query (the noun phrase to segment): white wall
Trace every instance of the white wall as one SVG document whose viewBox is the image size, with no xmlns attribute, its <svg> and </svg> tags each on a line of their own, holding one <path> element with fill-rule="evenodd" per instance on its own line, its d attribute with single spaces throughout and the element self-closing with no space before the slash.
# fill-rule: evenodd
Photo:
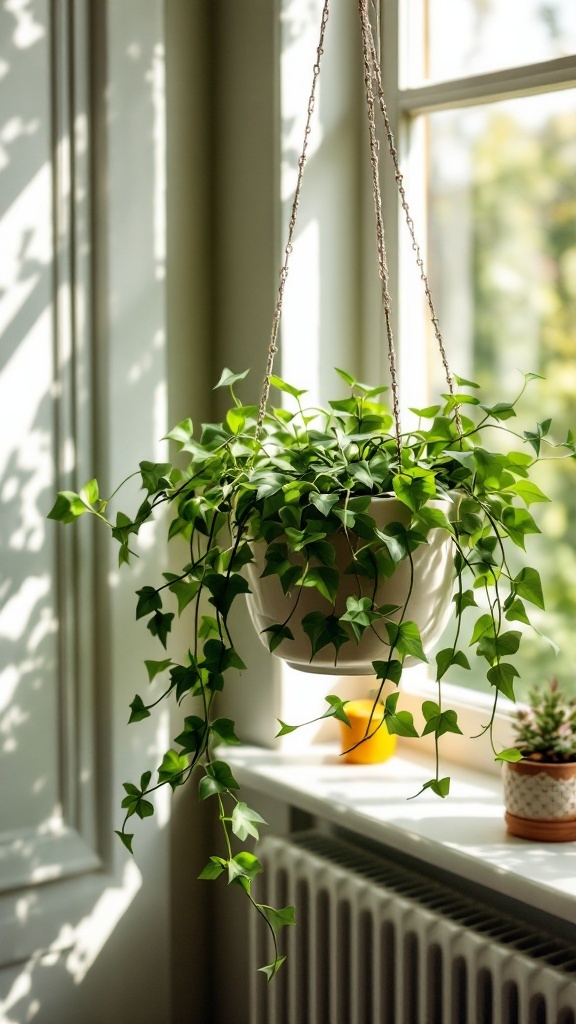
<svg viewBox="0 0 576 1024">
<path fill-rule="evenodd" d="M 166 793 L 157 800 L 157 816 L 137 831 L 134 862 L 112 834 L 121 822 L 122 782 L 158 765 L 171 736 L 168 712 L 127 730 L 128 702 L 148 682 L 140 659 L 157 648 L 134 618 L 134 592 L 143 576 L 153 579 L 166 552 L 161 530 L 147 532 L 142 546 L 146 554 L 133 574 L 117 572 L 117 551 L 84 520 L 76 530 L 45 521 L 57 487 L 78 488 L 97 472 L 104 495 L 143 458 L 159 456 L 166 448 L 160 440 L 189 394 L 201 389 L 202 350 L 207 303 L 201 268 L 188 287 L 176 271 L 199 250 L 197 212 L 207 208 L 205 167 L 182 143 L 180 121 L 193 126 L 203 97 L 188 66 L 180 68 L 180 96 L 197 96 L 197 104 L 172 110 L 170 129 L 180 151 L 168 170 L 179 210 L 172 206 L 170 239 L 166 230 L 165 34 L 179 40 L 173 58 L 193 51 L 203 6 L 155 0 L 64 4 L 33 0 L 17 3 L 0 3 L 0 72 L 4 78 L 0 119 L 1 231 L 0 264 L 2 335 L 0 455 L 1 544 L 0 823 L 0 1021 L 4 1024 L 95 1024 L 136 1021 L 140 1024 L 189 1020 L 189 988 L 194 979 L 198 1006 L 203 1006 L 202 947 L 189 936 L 203 927 L 201 899 L 195 921 L 189 886 L 205 860 L 201 838 L 190 853 L 182 843 L 191 810 L 184 799 L 172 808 Z M 187 361 L 186 332 L 167 337 L 168 320 L 193 326 L 195 359 Z M 177 966 L 187 969 L 185 994 L 173 981 Z M 169 294 L 166 265 L 174 258 Z M 176 233 L 178 220 L 191 230 Z"/>
</svg>

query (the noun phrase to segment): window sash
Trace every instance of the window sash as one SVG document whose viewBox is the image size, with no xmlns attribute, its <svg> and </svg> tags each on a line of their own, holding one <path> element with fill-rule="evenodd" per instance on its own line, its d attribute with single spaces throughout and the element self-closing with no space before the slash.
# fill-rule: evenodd
<svg viewBox="0 0 576 1024">
<path fill-rule="evenodd" d="M 401 80 L 401 68 L 409 67 L 407 19 L 412 5 L 397 0 L 380 0 L 381 47 L 386 56 L 382 63 L 383 87 L 418 242 L 426 254 L 425 179 L 422 171 L 425 138 L 422 115 L 441 110 L 447 110 L 569 88 L 576 86 L 576 57 L 572 56 L 453 79 L 408 87 Z M 390 170 L 386 139 L 381 144 L 382 193 L 390 276 L 389 289 L 393 305 L 393 323 L 398 349 L 402 404 L 404 409 L 427 402 L 426 382 L 415 375 L 415 367 L 425 365 L 426 332 L 424 322 L 424 304 L 407 300 L 421 285 L 410 240 Z M 454 708 L 466 722 L 465 735 L 478 734 L 488 719 L 492 696 L 484 691 L 477 691 L 442 685 L 446 704 Z M 408 674 L 404 688 L 403 704 L 417 716 L 422 698 L 437 698 L 437 686 L 423 671 Z M 490 757 L 483 757 L 476 744 L 461 743 L 456 754 L 445 750 L 449 759 L 490 762 Z M 497 732 L 503 746 L 511 744 L 511 710 L 499 710 Z M 366 201 L 368 241 L 372 242 L 373 229 L 371 204 Z M 411 339 L 409 356 L 403 344 L 405 337 Z M 367 258 L 375 258 L 367 246 Z M 371 317 L 374 326 L 376 322 L 373 311 Z"/>
</svg>

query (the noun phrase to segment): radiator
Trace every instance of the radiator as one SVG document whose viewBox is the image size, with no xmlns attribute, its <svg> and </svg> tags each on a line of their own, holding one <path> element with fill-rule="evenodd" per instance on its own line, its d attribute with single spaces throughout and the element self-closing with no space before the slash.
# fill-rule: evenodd
<svg viewBox="0 0 576 1024">
<path fill-rule="evenodd" d="M 576 947 L 548 933 L 541 932 L 462 893 L 330 835 L 308 831 L 286 839 L 268 836 L 256 851 L 265 869 L 255 893 L 259 902 L 275 906 L 296 905 L 297 926 L 282 930 L 281 945 L 288 958 L 271 984 L 255 969 L 272 959 L 266 927 L 254 914 L 250 939 L 251 978 L 251 1024 L 576 1024 Z"/>
</svg>

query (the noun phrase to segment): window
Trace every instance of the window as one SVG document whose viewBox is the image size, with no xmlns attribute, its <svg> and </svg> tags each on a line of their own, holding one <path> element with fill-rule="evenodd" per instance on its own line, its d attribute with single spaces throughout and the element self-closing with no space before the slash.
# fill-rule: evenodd
<svg viewBox="0 0 576 1024">
<path fill-rule="evenodd" d="M 574 423 L 572 412 L 576 402 L 576 9 L 571 0 L 459 0 L 414 0 L 406 5 L 386 0 L 382 6 L 385 88 L 405 174 L 408 197 L 423 247 L 435 303 L 452 369 L 478 382 L 499 401 L 520 391 L 523 370 L 542 374 L 546 380 L 532 385 L 525 404 L 527 424 L 517 421 L 519 432 L 540 418 L 540 407 L 553 417 L 554 438 L 560 442 Z M 572 526 L 576 513 L 576 464 L 567 459 L 557 466 L 541 465 L 541 486 L 554 502 L 536 509 L 542 535 L 529 538 L 531 561 L 541 572 L 548 605 L 541 625 L 562 649 L 557 659 L 546 640 L 528 632 L 523 645 L 522 682 L 518 692 L 555 674 L 576 692 L 572 640 L 576 609 L 576 542 Z M 424 404 L 443 387 L 442 368 L 422 297 L 421 306 L 414 299 L 419 284 L 408 234 L 400 223 L 398 237 L 399 295 L 399 342 L 404 404 Z M 396 196 L 388 197 L 388 223 L 396 218 Z M 390 39 L 399 39 L 397 60 L 389 55 Z M 390 194 L 391 178 L 383 158 L 383 179 Z M 472 673 L 462 672 L 460 683 L 473 686 Z M 409 338 L 410 356 L 401 356 Z M 394 247 L 395 230 L 387 233 Z"/>
</svg>

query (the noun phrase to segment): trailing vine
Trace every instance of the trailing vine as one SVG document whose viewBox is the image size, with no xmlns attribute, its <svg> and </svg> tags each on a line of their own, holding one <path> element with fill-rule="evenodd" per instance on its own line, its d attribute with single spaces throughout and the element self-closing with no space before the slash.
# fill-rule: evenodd
<svg viewBox="0 0 576 1024">
<path fill-rule="evenodd" d="M 367 630 L 382 644 L 382 657 L 371 664 L 378 685 L 364 740 L 381 728 L 415 740 L 421 735 L 434 735 L 436 772 L 423 787 L 445 798 L 451 781 L 440 773 L 440 739 L 446 732 L 461 733 L 456 711 L 443 705 L 442 682 L 451 668 L 472 669 L 464 646 L 474 650 L 494 698 L 492 714 L 485 727 L 497 759 L 519 760 L 519 750 L 497 750 L 493 733 L 495 710 L 501 693 L 514 701 L 514 684 L 520 673 L 513 660 L 522 642 L 522 627 L 531 627 L 527 605 L 545 608 L 538 570 L 526 564 L 516 574 L 510 570 L 509 549 L 524 551 L 526 536 L 540 531 L 529 508 L 548 499 L 529 476 L 543 458 L 576 457 L 572 433 L 559 445 L 551 439 L 549 419 L 522 433 L 509 428 L 526 385 L 538 375 L 527 374 L 516 400 L 489 406 L 480 402 L 476 383 L 455 376 L 458 392 L 444 395 L 442 404 L 414 410 L 419 424 L 397 441 L 391 411 L 381 398 L 387 388 L 365 385 L 343 370 L 337 371 L 350 393 L 328 403 L 327 409 L 307 408 L 301 401 L 305 393 L 272 374 L 270 384 L 294 403 L 294 410 L 271 406 L 259 424 L 259 406 L 241 404 L 234 386 L 248 374 L 224 370 L 217 387 L 228 387 L 233 402 L 222 423 L 205 425 L 197 439 L 191 419 L 182 420 L 167 436 L 179 452 L 175 463 L 141 462 L 138 470 L 145 496 L 136 512 L 109 518 L 110 499 L 101 498 L 96 479 L 75 492 L 60 492 L 48 517 L 66 525 L 89 513 L 106 525 L 119 545 L 119 565 L 129 564 L 135 553 L 130 546 L 141 528 L 165 505 L 170 506 L 169 540 L 181 545 L 184 561 L 178 573 L 168 572 L 137 591 L 136 614 L 165 651 L 161 659 L 144 661 L 148 681 L 165 680 L 162 696 L 150 702 L 137 693 L 130 705 L 130 724 L 146 719 L 160 702 L 174 698 L 184 711 L 180 730 L 156 771 L 145 770 L 138 783 L 126 782 L 119 838 L 132 853 L 131 821 L 155 813 L 150 794 L 168 784 L 173 790 L 197 776 L 199 799 L 213 801 L 222 830 L 222 849 L 210 858 L 199 878 L 213 880 L 223 876 L 243 890 L 270 931 L 274 956 L 262 969 L 270 981 L 283 962 L 277 934 L 295 921 L 293 907 L 272 908 L 255 901 L 251 886 L 263 868 L 246 842 L 258 839 L 264 819 L 239 798 L 239 786 L 222 752 L 226 745 L 239 743 L 233 721 L 217 712 L 227 672 L 246 669 L 230 628 L 230 612 L 236 601 L 251 592 L 245 569 L 254 563 L 254 545 L 265 545 L 264 577 L 272 576 L 289 600 L 287 615 L 264 631 L 270 652 L 289 649 L 296 621 L 309 639 L 311 666 L 321 649 L 332 648 L 335 672 L 341 647 L 360 643 Z M 420 734 L 409 711 L 400 709 L 400 685 L 406 658 L 428 661 L 417 624 L 408 617 L 414 574 L 414 551 L 426 545 L 435 530 L 450 536 L 454 555 L 454 637 L 435 657 L 436 700 L 423 702 L 424 729 Z M 393 494 L 407 511 L 408 519 L 379 529 L 369 511 L 372 497 Z M 409 565 L 409 589 L 402 605 L 377 605 L 379 583 L 392 577 L 402 563 Z M 350 561 L 343 574 L 355 578 L 357 593 L 347 596 L 343 612 L 335 612 L 342 574 L 335 562 L 334 540 L 344 536 Z M 184 659 L 177 660 L 168 652 L 175 615 L 188 615 L 192 641 Z M 300 614 L 300 597 L 311 588 L 333 608 Z M 485 447 L 489 431 L 507 432 L 515 447 L 507 453 Z M 347 721 L 346 702 L 331 693 L 323 716 Z M 463 614 L 470 609 L 476 616 L 468 638 Z M 299 727 L 281 721 L 278 736 Z M 438 504 L 448 497 L 453 508 L 449 516 Z M 382 720 L 373 719 L 377 704 L 385 706 Z M 386 682 L 396 688 L 383 697 Z"/>
</svg>

